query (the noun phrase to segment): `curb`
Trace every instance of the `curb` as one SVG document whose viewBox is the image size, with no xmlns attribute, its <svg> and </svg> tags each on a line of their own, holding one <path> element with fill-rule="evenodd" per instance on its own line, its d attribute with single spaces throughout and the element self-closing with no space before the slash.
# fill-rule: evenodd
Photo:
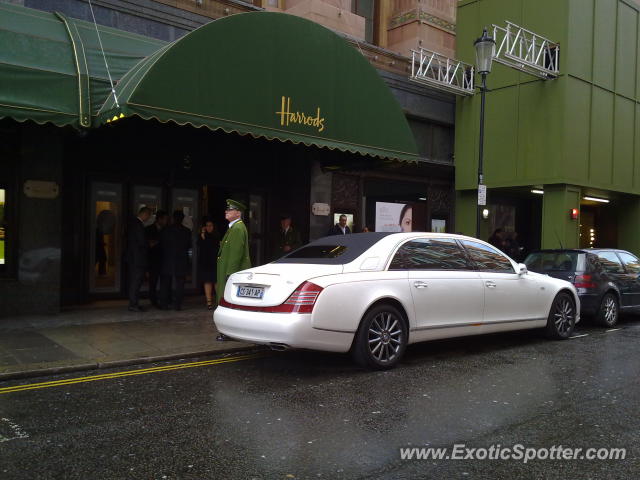
<svg viewBox="0 0 640 480">
<path fill-rule="evenodd" d="M 255 344 L 248 344 L 250 345 L 239 347 L 228 347 L 227 349 L 205 350 L 201 351 L 134 358 L 130 359 L 72 365 L 53 367 L 16 372 L 0 373 L 0 382 L 10 380 L 14 380 L 59 374 L 83 371 L 105 369 L 125 366 L 146 364 L 179 359 L 183 359 L 220 354 L 229 354 L 255 350 L 260 351 L 265 349 Z"/>
</svg>

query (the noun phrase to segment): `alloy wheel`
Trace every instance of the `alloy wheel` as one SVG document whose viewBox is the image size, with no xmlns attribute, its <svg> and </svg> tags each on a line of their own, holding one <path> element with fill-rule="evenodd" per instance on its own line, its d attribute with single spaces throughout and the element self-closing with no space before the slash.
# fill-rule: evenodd
<svg viewBox="0 0 640 480">
<path fill-rule="evenodd" d="M 403 340 L 402 331 L 400 324 L 401 320 L 390 312 L 384 311 L 377 314 L 373 319 L 369 327 L 368 338 L 368 347 L 371 355 L 381 363 L 388 363 L 394 361 L 401 349 Z"/>
<path fill-rule="evenodd" d="M 560 336 L 564 337 L 569 335 L 575 321 L 575 314 L 573 305 L 570 299 L 564 296 L 557 299 L 553 316 L 556 330 Z"/>
</svg>

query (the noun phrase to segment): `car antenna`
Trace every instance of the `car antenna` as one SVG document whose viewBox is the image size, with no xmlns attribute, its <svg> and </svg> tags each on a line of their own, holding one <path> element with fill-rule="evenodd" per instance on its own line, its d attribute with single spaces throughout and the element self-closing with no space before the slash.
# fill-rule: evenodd
<svg viewBox="0 0 640 480">
<path fill-rule="evenodd" d="M 564 248 L 561 241 L 559 236 L 557 232 L 557 229 L 554 229 L 554 232 L 558 241 L 560 245 L 560 249 L 563 250 L 564 250 Z"/>
</svg>

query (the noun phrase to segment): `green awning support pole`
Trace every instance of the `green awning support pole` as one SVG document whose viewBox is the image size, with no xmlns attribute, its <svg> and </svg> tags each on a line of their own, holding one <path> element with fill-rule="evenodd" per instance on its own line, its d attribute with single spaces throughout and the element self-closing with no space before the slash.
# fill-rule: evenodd
<svg viewBox="0 0 640 480">
<path fill-rule="evenodd" d="M 77 71 L 78 84 L 79 120 L 80 125 L 87 128 L 91 126 L 91 115 L 90 90 L 89 75 L 84 48 L 76 24 L 70 24 L 66 16 L 56 11 L 55 15 L 63 22 L 68 33 L 72 44 L 75 63 Z"/>
</svg>

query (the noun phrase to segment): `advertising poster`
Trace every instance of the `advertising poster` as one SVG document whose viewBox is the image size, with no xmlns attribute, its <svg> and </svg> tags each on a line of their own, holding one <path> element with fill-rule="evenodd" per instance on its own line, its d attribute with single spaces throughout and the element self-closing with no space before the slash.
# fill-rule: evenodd
<svg viewBox="0 0 640 480">
<path fill-rule="evenodd" d="M 413 224 L 412 220 L 413 214 L 413 206 L 409 204 L 381 202 L 376 202 L 375 232 L 411 232 L 413 228 Z"/>
</svg>

